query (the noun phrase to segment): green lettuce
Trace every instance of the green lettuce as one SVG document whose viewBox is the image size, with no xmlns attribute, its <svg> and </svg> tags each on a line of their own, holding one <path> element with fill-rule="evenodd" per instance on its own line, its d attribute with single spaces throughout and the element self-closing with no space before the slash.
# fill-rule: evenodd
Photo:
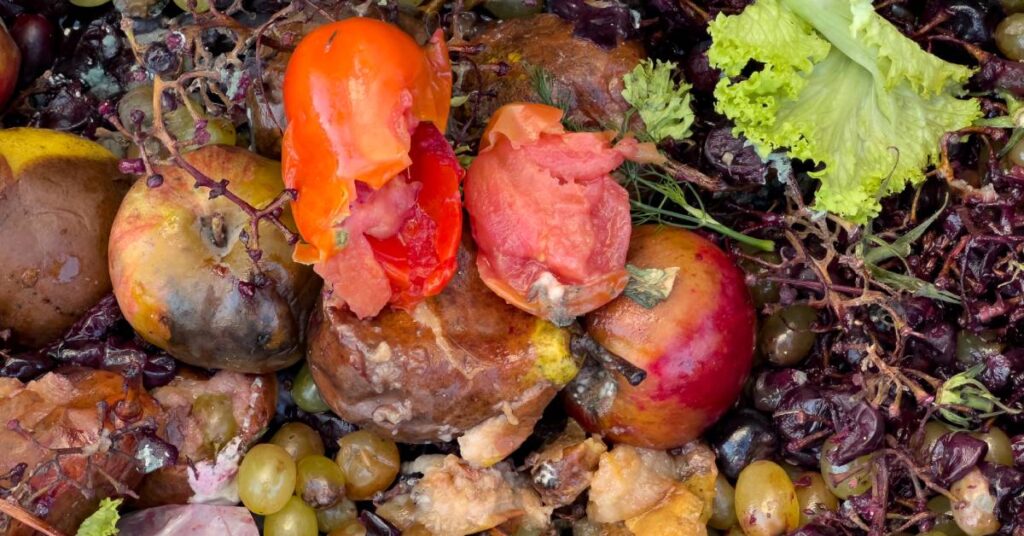
<svg viewBox="0 0 1024 536">
<path fill-rule="evenodd" d="M 78 530 L 75 536 L 113 536 L 118 534 L 117 523 L 120 518 L 118 508 L 124 500 L 122 499 L 112 500 L 108 498 L 104 498 L 96 511 L 83 521 Z"/>
<path fill-rule="evenodd" d="M 942 134 L 969 126 L 982 115 L 977 100 L 960 98 L 972 70 L 942 60 L 926 52 L 874 11 L 870 0 L 759 0 L 734 17 L 719 15 L 708 27 L 713 41 L 707 57 L 724 75 L 715 90 L 716 108 L 735 123 L 735 130 L 748 138 L 762 156 L 785 148 L 793 158 L 810 160 L 825 166 L 811 175 L 822 181 L 816 197 L 816 208 L 833 212 L 857 223 L 864 223 L 878 214 L 880 198 L 925 180 L 924 169 L 937 161 Z"/>
<path fill-rule="evenodd" d="M 694 120 L 694 114 L 691 107 L 690 85 L 685 83 L 675 84 L 671 75 L 677 64 L 671 62 L 653 61 L 645 59 L 623 77 L 624 85 L 622 96 L 639 114 L 644 123 L 648 137 L 653 141 L 660 141 L 667 138 L 678 140 L 688 138 L 691 134 L 690 128 Z"/>
</svg>

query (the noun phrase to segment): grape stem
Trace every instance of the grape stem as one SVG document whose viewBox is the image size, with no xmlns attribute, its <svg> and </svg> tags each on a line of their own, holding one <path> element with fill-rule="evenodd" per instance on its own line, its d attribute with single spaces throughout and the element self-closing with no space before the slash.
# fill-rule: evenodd
<svg viewBox="0 0 1024 536">
<path fill-rule="evenodd" d="M 36 531 L 46 536 L 65 536 L 65 534 L 43 520 L 33 515 L 19 505 L 8 499 L 0 499 L 0 513 L 8 516 Z"/>
<path fill-rule="evenodd" d="M 570 349 L 574 354 L 587 356 L 595 360 L 605 369 L 620 375 L 633 387 L 640 385 L 646 377 L 646 371 L 634 365 L 625 359 L 609 351 L 587 334 L 573 336 L 570 345 Z"/>
</svg>

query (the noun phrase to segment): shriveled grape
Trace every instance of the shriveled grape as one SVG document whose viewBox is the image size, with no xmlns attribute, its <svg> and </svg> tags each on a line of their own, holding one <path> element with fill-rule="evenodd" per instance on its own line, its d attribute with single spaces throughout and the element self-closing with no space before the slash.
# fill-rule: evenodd
<svg viewBox="0 0 1024 536">
<path fill-rule="evenodd" d="M 284 424 L 275 434 L 269 442 L 283 448 L 289 453 L 295 462 L 307 456 L 314 455 L 321 455 L 325 454 L 325 448 L 321 437 L 318 432 L 306 424 L 299 422 L 292 422 Z"/>
<path fill-rule="evenodd" d="M 354 500 L 367 500 L 377 492 L 386 489 L 394 480 L 398 473 L 400 466 L 399 452 L 395 443 L 389 439 L 379 437 L 365 430 L 360 430 L 343 436 L 339 441 L 339 450 L 335 459 L 345 475 L 347 495 Z"/>
<path fill-rule="evenodd" d="M 870 455 L 861 456 L 846 464 L 840 465 L 834 465 L 829 459 L 828 453 L 835 449 L 835 444 L 831 438 L 823 446 L 820 461 L 821 473 L 825 483 L 832 494 L 841 499 L 845 499 L 865 492 L 872 487 L 872 471 Z"/>
<path fill-rule="evenodd" d="M 293 494 L 296 480 L 296 466 L 289 453 L 279 446 L 271 444 L 259 444 L 250 449 L 240 464 L 237 481 L 239 496 L 243 504 L 254 513 L 262 515 L 272 514 L 284 508 Z"/>
<path fill-rule="evenodd" d="M 1010 439 L 1004 431 L 997 427 L 991 427 L 988 431 L 971 434 L 975 437 L 982 440 L 989 446 L 986 454 L 983 460 L 993 463 L 1009 466 L 1013 466 L 1014 462 L 1012 449 Z"/>
<path fill-rule="evenodd" d="M 799 505 L 794 485 L 783 468 L 771 461 L 761 460 L 752 463 L 740 473 L 735 490 L 735 507 L 739 525 L 747 536 L 778 536 L 789 533 L 798 527 L 800 519 Z"/>
<path fill-rule="evenodd" d="M 316 515 L 313 509 L 297 497 L 293 496 L 288 499 L 286 504 L 277 512 L 266 517 L 264 521 L 264 536 L 317 536 L 318 532 Z"/>
</svg>

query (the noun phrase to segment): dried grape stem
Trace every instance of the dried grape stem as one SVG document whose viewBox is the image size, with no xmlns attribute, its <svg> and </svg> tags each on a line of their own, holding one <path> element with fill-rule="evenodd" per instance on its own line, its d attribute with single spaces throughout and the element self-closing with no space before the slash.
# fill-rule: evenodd
<svg viewBox="0 0 1024 536">
<path fill-rule="evenodd" d="M 607 350 L 586 333 L 582 335 L 574 335 L 571 342 L 571 351 L 575 354 L 589 356 L 599 363 L 604 368 L 620 375 L 632 386 L 638 386 L 646 377 L 646 371 L 634 365 L 625 359 Z"/>
<path fill-rule="evenodd" d="M 12 518 L 38 532 L 46 536 L 66 536 L 66 535 L 41 519 L 33 515 L 17 504 L 7 499 L 0 499 L 0 513 L 4 514 Z"/>
</svg>

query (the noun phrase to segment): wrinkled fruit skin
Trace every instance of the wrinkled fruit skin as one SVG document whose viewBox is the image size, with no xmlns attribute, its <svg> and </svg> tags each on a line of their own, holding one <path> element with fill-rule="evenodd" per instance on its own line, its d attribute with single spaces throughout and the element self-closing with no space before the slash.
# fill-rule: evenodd
<svg viewBox="0 0 1024 536">
<path fill-rule="evenodd" d="M 160 417 L 160 406 L 142 390 L 140 383 L 127 381 L 121 376 L 112 372 L 81 368 L 67 368 L 57 372 L 49 373 L 27 384 L 8 378 L 0 378 L 0 418 L 5 423 L 17 423 L 28 435 L 23 434 L 7 425 L 0 429 L 0 440 L 5 454 L 0 463 L 0 474 L 6 474 L 21 463 L 27 464 L 24 478 L 28 481 L 25 498 L 41 492 L 31 500 L 23 499 L 21 506 L 51 524 L 63 534 L 73 534 L 81 522 L 97 508 L 101 498 L 112 496 L 117 492 L 103 474 L 109 475 L 132 490 L 143 476 L 134 458 L 141 441 L 147 437 L 142 433 L 125 432 L 128 428 L 158 421 Z M 0 523 L 0 533 L 9 536 L 31 536 L 37 532 L 5 517 Z M 60 480 L 54 471 L 40 465 L 56 460 L 55 448 L 72 449 L 60 458 L 60 465 L 68 479 Z M 103 447 L 102 432 L 114 439 L 108 447 Z M 84 497 L 76 485 L 93 492 L 92 496 Z M 90 455 L 73 449 L 85 449 Z"/>
<path fill-rule="evenodd" d="M 652 226 L 634 227 L 627 263 L 643 268 L 680 267 L 672 292 L 668 298 L 651 309 L 645 309 L 624 295 L 585 318 L 586 332 L 605 348 L 648 372 L 646 379 L 637 387 L 629 386 L 622 377 L 614 376 L 615 390 L 587 384 L 583 373 L 567 390 L 568 411 L 588 429 L 615 441 L 649 448 L 664 449 L 679 446 L 695 438 L 726 411 L 739 395 L 752 365 L 755 335 L 755 313 L 741 272 L 725 254 L 711 242 L 690 231 Z M 604 396 L 614 391 L 611 401 Z"/>
<path fill-rule="evenodd" d="M 21 57 L 18 47 L 1 20 L 0 23 L 0 111 L 2 111 L 11 97 L 16 87 L 18 80 Z"/>
<path fill-rule="evenodd" d="M 459 268 L 446 290 L 422 303 L 410 313 L 388 308 L 372 320 L 360 321 L 348 310 L 318 306 L 311 321 L 307 361 L 322 398 L 343 419 L 384 437 L 403 442 L 428 442 L 452 439 L 488 419 L 501 415 L 506 401 L 517 420 L 530 428 L 556 393 L 577 371 L 568 349 L 568 333 L 516 309 L 492 293 L 480 279 L 474 265 L 474 252 L 464 249 L 458 254 Z"/>
<path fill-rule="evenodd" d="M 110 234 L 110 272 L 117 301 L 130 324 L 145 339 L 180 360 L 196 366 L 259 374 L 280 369 L 300 360 L 306 320 L 316 296 L 318 284 L 310 269 L 291 261 L 291 247 L 281 232 L 264 220 L 260 225 L 261 269 L 268 280 L 262 285 L 245 285 L 253 266 L 239 235 L 249 226 L 248 216 L 224 196 L 210 201 L 208 189 L 193 188 L 194 178 L 177 165 L 158 170 L 164 177 L 163 185 L 150 189 L 144 180 L 136 182 L 122 204 Z M 283 190 L 278 164 L 236 147 L 209 146 L 187 154 L 184 159 L 210 177 L 229 179 L 231 191 L 255 206 L 265 206 Z M 281 218 L 288 226 L 293 224 L 286 210 Z"/>
<path fill-rule="evenodd" d="M 12 328 L 14 343 L 33 348 L 51 342 L 111 290 L 107 268 L 107 242 L 112 222 L 130 182 L 119 173 L 115 157 L 98 144 L 67 134 L 41 129 L 17 128 L 0 131 L 0 231 L 4 247 L 0 249 L 0 328 Z"/>
<path fill-rule="evenodd" d="M 531 68 L 540 67 L 552 78 L 551 91 L 556 100 L 566 101 L 572 111 L 569 120 L 588 129 L 601 129 L 621 124 L 629 105 L 621 96 L 624 75 L 632 70 L 644 56 L 643 47 L 638 42 L 626 41 L 608 51 L 591 41 L 574 35 L 573 25 L 552 14 L 541 14 L 528 18 L 503 21 L 472 42 L 484 46 L 479 60 L 484 63 L 506 63 L 509 67 L 508 73 L 500 76 L 492 70 L 481 71 L 479 86 L 475 86 L 477 77 L 467 77 L 467 82 L 475 85 L 469 88 L 496 92 L 496 98 L 484 100 L 475 112 L 484 123 L 501 103 L 518 102 L 539 102 L 532 80 Z"/>
</svg>

